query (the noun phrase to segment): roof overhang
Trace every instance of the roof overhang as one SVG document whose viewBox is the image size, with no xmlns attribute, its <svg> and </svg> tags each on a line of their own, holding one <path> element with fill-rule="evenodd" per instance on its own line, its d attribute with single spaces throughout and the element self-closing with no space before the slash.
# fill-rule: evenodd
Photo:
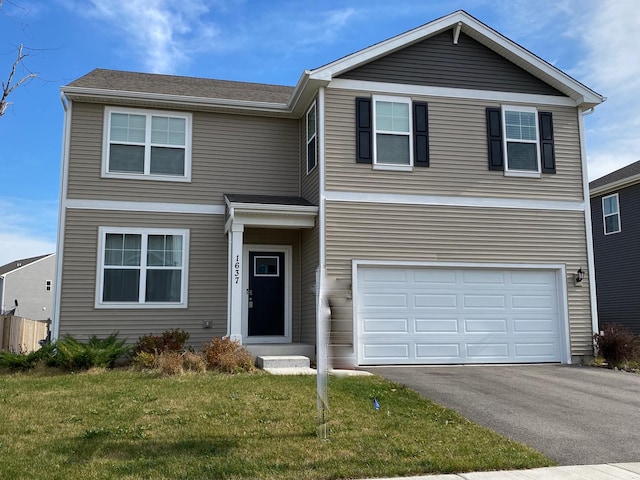
<svg viewBox="0 0 640 480">
<path fill-rule="evenodd" d="M 618 190 L 640 183 L 640 174 L 631 176 L 615 181 L 590 189 L 590 196 L 594 197 Z"/>
<path fill-rule="evenodd" d="M 311 228 L 315 227 L 315 220 L 318 214 L 319 209 L 316 205 L 292 203 L 276 203 L 279 197 L 272 197 L 273 201 L 269 200 L 258 203 L 247 197 L 247 201 L 235 201 L 225 194 L 225 201 L 227 212 L 227 218 L 225 224 L 225 233 L 237 227 L 279 228 L 290 229 Z"/>
</svg>

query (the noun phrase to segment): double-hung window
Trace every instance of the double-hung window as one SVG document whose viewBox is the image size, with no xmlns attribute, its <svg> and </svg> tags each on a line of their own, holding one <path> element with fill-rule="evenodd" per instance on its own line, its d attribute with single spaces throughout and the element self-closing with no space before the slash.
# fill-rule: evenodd
<svg viewBox="0 0 640 480">
<path fill-rule="evenodd" d="M 538 138 L 538 132 L 537 109 L 530 107 L 522 107 L 502 106 L 504 133 L 504 150 L 506 153 L 506 165 L 505 172 L 516 172 L 519 174 L 533 174 L 538 175 L 540 172 L 540 156 Z"/>
<path fill-rule="evenodd" d="M 400 169 L 411 169 L 413 165 L 413 148 L 411 134 L 412 117 L 411 100 L 405 97 L 373 96 L 373 128 L 374 132 L 373 139 L 374 145 L 373 149 L 374 167 Z"/>
<path fill-rule="evenodd" d="M 96 297 L 96 308 L 124 307 L 186 307 L 187 266 L 189 235 L 189 231 L 172 229 L 166 230 L 102 227 L 99 230 L 99 259 L 98 263 L 99 279 Z"/>
<path fill-rule="evenodd" d="M 306 132 L 307 154 L 307 173 L 310 173 L 315 167 L 317 163 L 317 131 L 316 122 L 317 118 L 316 109 L 316 103 L 314 102 L 306 115 Z"/>
<path fill-rule="evenodd" d="M 621 232 L 619 201 L 618 193 L 602 197 L 603 222 L 605 235 Z"/>
<path fill-rule="evenodd" d="M 105 136 L 103 160 L 103 176 L 186 181 L 190 180 L 191 166 L 191 115 L 186 113 L 154 111 L 109 107 L 105 109 Z"/>
</svg>

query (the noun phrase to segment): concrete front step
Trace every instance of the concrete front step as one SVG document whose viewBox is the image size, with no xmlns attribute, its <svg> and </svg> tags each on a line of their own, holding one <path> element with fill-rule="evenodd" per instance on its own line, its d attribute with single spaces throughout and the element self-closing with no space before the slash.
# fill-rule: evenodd
<svg viewBox="0 0 640 480">
<path fill-rule="evenodd" d="M 301 368 L 305 369 L 310 368 L 310 360 L 308 357 L 300 355 L 268 355 L 264 356 L 256 356 L 256 366 L 262 369 L 291 368 Z"/>
</svg>

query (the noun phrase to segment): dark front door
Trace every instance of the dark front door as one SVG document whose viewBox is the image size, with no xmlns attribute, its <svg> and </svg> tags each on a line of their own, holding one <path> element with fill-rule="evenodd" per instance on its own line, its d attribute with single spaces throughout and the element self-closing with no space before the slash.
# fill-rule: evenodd
<svg viewBox="0 0 640 480">
<path fill-rule="evenodd" d="M 283 252 L 259 252 L 249 251 L 248 317 L 248 336 L 285 336 L 285 269 L 284 260 L 285 256 Z"/>
</svg>

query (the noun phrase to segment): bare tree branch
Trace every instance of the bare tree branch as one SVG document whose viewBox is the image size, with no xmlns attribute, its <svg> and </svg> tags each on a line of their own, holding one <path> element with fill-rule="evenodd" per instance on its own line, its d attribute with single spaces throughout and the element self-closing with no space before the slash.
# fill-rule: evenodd
<svg viewBox="0 0 640 480">
<path fill-rule="evenodd" d="M 23 61 L 29 54 L 23 53 L 23 46 L 21 43 L 18 48 L 18 54 L 16 59 L 12 65 L 7 82 L 1 81 L 0 85 L 2 92 L 0 99 L 0 117 L 4 114 L 10 102 L 7 101 L 8 96 L 18 87 L 27 83 L 38 76 L 34 73 L 29 73 L 18 80 L 14 82 L 17 67 L 20 65 L 24 66 Z M 0 7 L 1 5 L 1 0 L 0 1 Z"/>
</svg>

